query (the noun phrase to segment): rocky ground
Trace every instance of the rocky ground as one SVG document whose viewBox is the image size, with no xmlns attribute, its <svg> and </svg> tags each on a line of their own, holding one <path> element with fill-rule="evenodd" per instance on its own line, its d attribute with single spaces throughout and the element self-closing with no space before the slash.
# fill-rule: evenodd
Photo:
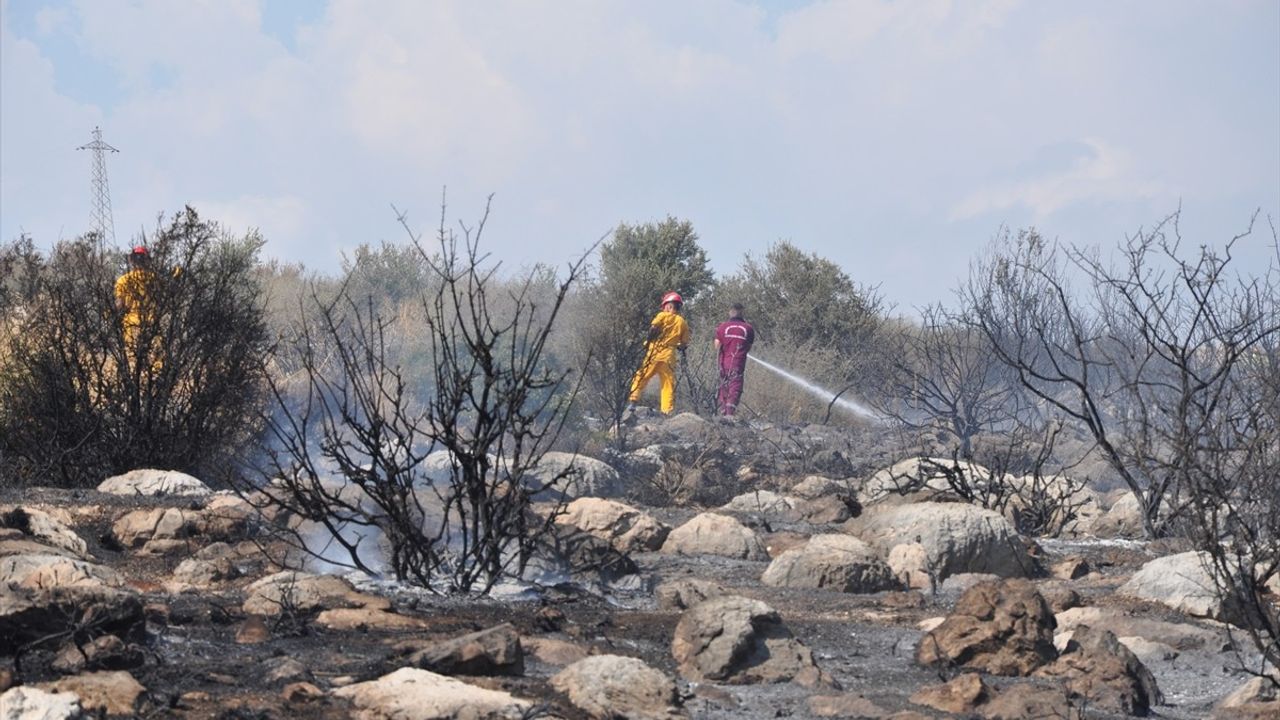
<svg viewBox="0 0 1280 720">
<path fill-rule="evenodd" d="M 598 537 L 632 562 L 575 571 L 553 586 L 506 588 L 502 599 L 442 597 L 383 579 L 285 569 L 288 554 L 272 537 L 273 522 L 238 497 L 177 473 L 139 471 L 105 481 L 97 490 L 7 489 L 0 503 L 0 718 L 153 717 L 210 718 L 785 718 L 1280 717 L 1273 687 L 1249 678 L 1231 642 L 1229 614 L 1207 588 L 1196 554 L 1174 544 L 1140 542 L 1136 507 L 1122 497 L 1092 494 L 1061 539 L 1023 538 L 1002 514 L 958 502 L 928 483 L 903 496 L 891 480 L 919 470 L 919 462 L 885 472 L 868 439 L 830 428 L 729 425 L 680 416 L 632 427 L 632 452 L 582 460 L 563 525 L 566 531 Z"/>
</svg>

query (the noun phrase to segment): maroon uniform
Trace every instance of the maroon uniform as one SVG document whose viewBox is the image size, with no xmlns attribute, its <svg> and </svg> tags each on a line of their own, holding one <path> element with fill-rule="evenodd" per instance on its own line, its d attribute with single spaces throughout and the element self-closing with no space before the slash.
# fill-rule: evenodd
<svg viewBox="0 0 1280 720">
<path fill-rule="evenodd" d="M 754 330 L 751 324 L 739 318 L 735 318 L 722 323 L 717 327 L 716 336 L 719 346 L 719 359 L 720 381 L 718 400 L 720 411 L 723 415 L 733 415 L 743 389 L 743 379 L 748 356 L 755 338 Z"/>
</svg>

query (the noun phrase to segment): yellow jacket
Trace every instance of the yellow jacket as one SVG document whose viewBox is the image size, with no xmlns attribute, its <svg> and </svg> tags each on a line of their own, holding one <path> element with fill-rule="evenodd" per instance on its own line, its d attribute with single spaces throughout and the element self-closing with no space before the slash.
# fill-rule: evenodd
<svg viewBox="0 0 1280 720">
<path fill-rule="evenodd" d="M 123 324 L 127 327 L 138 327 L 146 320 L 151 320 L 154 314 L 153 301 L 150 296 L 155 277 L 150 269 L 135 268 L 120 276 L 115 282 L 114 293 L 124 310 Z"/>
<path fill-rule="evenodd" d="M 691 338 L 691 332 L 684 318 L 676 313 L 663 310 L 658 313 L 651 322 L 651 335 L 656 329 L 656 337 L 649 343 L 646 363 L 661 363 L 674 364 L 675 358 L 675 348 L 688 345 Z"/>
</svg>

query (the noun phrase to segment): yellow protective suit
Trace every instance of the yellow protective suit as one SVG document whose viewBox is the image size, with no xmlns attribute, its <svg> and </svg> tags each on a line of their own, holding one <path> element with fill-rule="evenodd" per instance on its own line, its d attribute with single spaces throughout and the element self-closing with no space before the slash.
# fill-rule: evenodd
<svg viewBox="0 0 1280 720">
<path fill-rule="evenodd" d="M 676 349 L 687 345 L 692 336 L 687 323 L 678 313 L 664 310 L 659 312 L 651 322 L 651 334 L 653 338 L 649 343 L 644 361 L 634 377 L 629 398 L 630 402 L 637 402 L 649 381 L 655 374 L 659 377 L 661 385 L 660 394 L 660 411 L 664 414 L 669 414 L 674 410 Z"/>
<path fill-rule="evenodd" d="M 151 296 L 155 275 L 151 270 L 143 268 L 134 268 L 119 277 L 114 284 L 114 294 L 124 311 L 122 322 L 123 335 L 128 357 L 137 358 L 137 346 L 142 325 L 154 321 L 154 301 Z M 157 355 L 159 337 L 152 338 L 151 363 L 154 369 L 158 369 L 160 361 Z"/>
</svg>

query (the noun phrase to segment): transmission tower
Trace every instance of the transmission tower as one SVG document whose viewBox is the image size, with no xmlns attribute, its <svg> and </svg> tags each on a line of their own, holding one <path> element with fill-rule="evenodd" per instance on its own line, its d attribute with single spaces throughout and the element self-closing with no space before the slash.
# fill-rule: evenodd
<svg viewBox="0 0 1280 720">
<path fill-rule="evenodd" d="M 92 165 L 92 189 L 93 205 L 91 217 L 91 229 L 96 235 L 100 247 L 105 247 L 108 242 L 114 247 L 115 242 L 114 225 L 106 165 L 106 152 L 115 153 L 119 151 L 102 140 L 101 128 L 95 126 L 93 133 L 93 141 L 76 149 L 81 150 L 91 150 L 93 154 Z"/>
</svg>

